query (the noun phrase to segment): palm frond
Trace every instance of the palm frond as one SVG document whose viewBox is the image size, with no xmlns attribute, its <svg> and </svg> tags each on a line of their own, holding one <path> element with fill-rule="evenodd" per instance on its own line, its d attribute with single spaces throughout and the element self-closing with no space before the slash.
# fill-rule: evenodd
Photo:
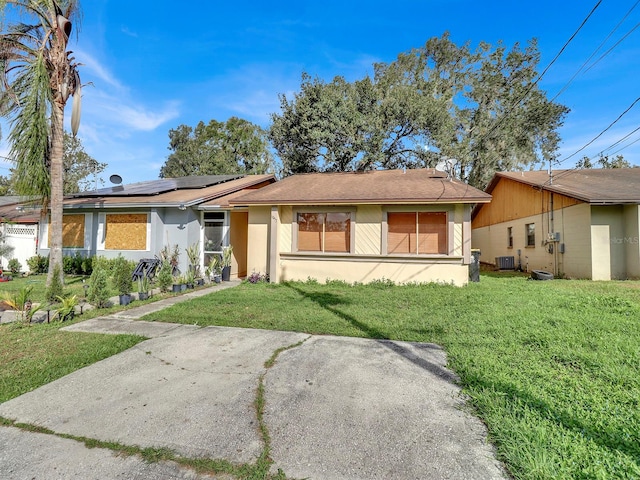
<svg viewBox="0 0 640 480">
<path fill-rule="evenodd" d="M 11 145 L 10 156 L 15 162 L 14 178 L 16 190 L 23 195 L 35 195 L 44 198 L 48 198 L 50 194 L 50 182 L 48 169 L 49 137 L 50 133 L 49 126 L 48 106 L 51 100 L 51 91 L 49 83 L 49 76 L 44 58 L 41 54 L 30 64 L 26 66 L 16 77 L 12 89 L 20 105 L 11 120 L 11 131 L 9 137 Z"/>
</svg>

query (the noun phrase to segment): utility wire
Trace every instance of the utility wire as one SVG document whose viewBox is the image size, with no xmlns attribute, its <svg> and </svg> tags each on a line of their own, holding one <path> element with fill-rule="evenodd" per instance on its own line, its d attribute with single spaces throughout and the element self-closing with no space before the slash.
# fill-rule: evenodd
<svg viewBox="0 0 640 480">
<path fill-rule="evenodd" d="M 638 23 L 629 31 L 617 42 L 591 65 L 585 72 L 586 73 L 587 72 L 599 62 L 604 58 L 616 47 L 623 41 L 636 29 L 640 26 L 640 23 Z"/>
<path fill-rule="evenodd" d="M 555 101 L 571 84 L 587 65 L 591 60 L 600 50 L 623 23 L 640 2 L 640 0 L 637 0 L 635 4 L 631 7 L 617 25 L 611 30 L 607 36 L 598 46 L 581 66 L 578 70 L 556 95 L 552 98 L 551 102 Z"/>
<path fill-rule="evenodd" d="M 629 111 L 640 101 L 640 97 L 638 97 L 633 103 L 610 124 L 590 141 L 582 147 L 572 154 L 565 158 L 561 161 L 565 161 L 582 151 L 600 137 L 616 123 Z"/>
<path fill-rule="evenodd" d="M 632 142 L 622 147 L 611 154 L 612 155 L 614 155 L 623 150 L 640 141 L 640 137 Z"/>
<path fill-rule="evenodd" d="M 590 141 L 582 147 L 572 154 L 562 160 L 565 161 L 574 156 L 591 144 L 601 136 L 620 120 L 624 115 L 634 107 L 636 103 L 640 102 L 640 96 L 635 101 L 610 124 Z M 555 178 L 551 178 L 544 183 L 544 185 L 548 185 L 554 180 L 556 180 L 569 174 L 575 172 L 578 168 L 571 168 L 573 169 L 566 170 L 557 175 Z M 633 133 L 639 129 L 636 129 L 628 135 L 625 138 Z M 637 140 L 631 143 L 633 144 L 639 140 Z M 628 144 L 625 148 L 632 144 Z M 619 151 L 623 149 L 617 150 Z"/>
<path fill-rule="evenodd" d="M 484 135 L 479 139 L 482 141 L 497 129 L 497 128 L 511 113 L 520 103 L 523 100 L 527 97 L 532 90 L 539 82 L 564 51 L 570 43 L 584 26 L 603 1 L 599 0 L 577 29 L 566 42 L 550 63 L 546 67 L 540 75 L 529 86 L 522 96 L 515 102 L 511 106 L 492 128 Z"/>
<path fill-rule="evenodd" d="M 640 131 L 640 127 L 638 127 L 632 131 L 611 145 L 605 149 L 600 152 L 602 155 L 606 151 L 611 149 L 625 140 L 632 135 L 638 131 Z M 626 148 L 626 145 L 625 147 L 622 148 Z"/>
</svg>

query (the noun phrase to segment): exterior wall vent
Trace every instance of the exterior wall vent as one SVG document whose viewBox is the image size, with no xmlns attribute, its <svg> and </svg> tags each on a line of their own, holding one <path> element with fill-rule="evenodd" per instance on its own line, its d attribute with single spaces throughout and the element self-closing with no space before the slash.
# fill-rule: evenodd
<svg viewBox="0 0 640 480">
<path fill-rule="evenodd" d="M 500 256 L 495 258 L 495 263 L 496 267 L 500 270 L 515 270 L 515 263 L 514 256 Z"/>
</svg>

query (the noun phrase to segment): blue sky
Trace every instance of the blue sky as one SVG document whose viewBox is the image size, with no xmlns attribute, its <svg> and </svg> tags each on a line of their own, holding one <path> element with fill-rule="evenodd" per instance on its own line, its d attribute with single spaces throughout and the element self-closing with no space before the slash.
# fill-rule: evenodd
<svg viewBox="0 0 640 480">
<path fill-rule="evenodd" d="M 377 1 L 269 2 L 230 2 L 193 0 L 186 2 L 135 0 L 84 0 L 81 30 L 70 46 L 81 63 L 82 83 L 91 82 L 83 91 L 83 114 L 79 135 L 88 153 L 108 166 L 102 178 L 118 173 L 126 183 L 155 179 L 168 155 L 168 131 L 181 124 L 194 125 L 199 121 L 225 120 L 234 115 L 268 128 L 270 114 L 279 111 L 278 93 L 290 96 L 299 89 L 302 71 L 329 81 L 337 74 L 354 81 L 372 73 L 373 62 L 392 62 L 398 54 L 423 45 L 427 39 L 449 30 L 454 43 L 504 42 L 509 48 L 516 42 L 524 43 L 536 36 L 542 56 L 540 71 L 551 61 L 595 5 L 596 1 L 500 1 L 437 0 L 384 2 Z M 557 100 L 571 109 L 561 133 L 560 160 L 590 142 L 640 96 L 640 31 L 639 27 L 589 70 L 580 74 Z M 539 83 L 551 98 L 557 94 L 638 0 L 605 0 Z M 588 148 L 560 165 L 571 168 L 584 154 L 592 157 L 640 126 L 640 102 Z M 640 4 L 591 60 L 595 61 L 640 22 Z M 631 162 L 640 166 L 640 140 L 618 152 Z M 606 153 L 611 153 L 640 138 L 640 131 Z M 0 155 L 7 155 L 5 125 Z M 8 175 L 8 164 L 0 161 L 0 175 Z"/>
</svg>

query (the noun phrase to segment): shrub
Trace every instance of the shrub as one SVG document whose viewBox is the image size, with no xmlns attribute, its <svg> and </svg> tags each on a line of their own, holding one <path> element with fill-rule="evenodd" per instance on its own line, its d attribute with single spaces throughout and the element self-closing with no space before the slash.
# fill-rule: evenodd
<svg viewBox="0 0 640 480">
<path fill-rule="evenodd" d="M 72 274 L 73 266 L 73 257 L 71 256 L 63 256 L 63 272 L 66 274 Z"/>
<path fill-rule="evenodd" d="M 56 265 L 52 276 L 51 281 L 47 287 L 45 296 L 48 301 L 53 302 L 57 299 L 57 297 L 63 296 L 63 290 L 64 288 L 62 280 L 62 275 L 60 271 L 60 266 Z"/>
<path fill-rule="evenodd" d="M 19 274 L 21 272 L 22 266 L 20 262 L 15 258 L 11 258 L 8 263 L 8 267 L 12 274 L 15 275 Z"/>
<path fill-rule="evenodd" d="M 34 255 L 36 256 L 31 257 L 26 261 L 30 271 L 33 274 L 42 274 L 48 272 L 48 265 L 49 261 L 48 256 Z"/>
<path fill-rule="evenodd" d="M 65 274 L 72 275 L 80 275 L 86 273 L 85 268 L 82 266 L 88 261 L 90 265 L 91 260 L 84 257 L 77 251 L 73 256 L 68 255 L 63 257 L 63 270 Z"/>
<path fill-rule="evenodd" d="M 93 270 L 93 258 L 91 257 L 84 257 L 82 260 L 80 268 L 81 268 L 81 273 L 85 275 L 91 275 Z"/>
<path fill-rule="evenodd" d="M 126 295 L 131 293 L 133 286 L 132 276 L 134 268 L 131 261 L 126 260 L 123 256 L 119 255 L 114 260 L 112 276 L 113 283 L 119 295 Z"/>
<path fill-rule="evenodd" d="M 105 308 L 108 304 L 109 295 L 108 286 L 108 272 L 99 266 L 93 269 L 91 276 L 89 280 L 88 301 L 97 308 Z"/>
<path fill-rule="evenodd" d="M 166 292 L 171 288 L 173 281 L 172 270 L 172 266 L 170 262 L 164 261 L 161 265 L 156 277 L 156 282 L 161 291 Z"/>
</svg>

